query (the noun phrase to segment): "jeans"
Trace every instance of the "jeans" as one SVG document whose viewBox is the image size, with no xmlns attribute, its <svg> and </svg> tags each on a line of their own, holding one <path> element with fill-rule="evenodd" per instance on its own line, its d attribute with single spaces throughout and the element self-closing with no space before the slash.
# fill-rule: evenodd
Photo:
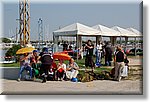
<svg viewBox="0 0 150 102">
<path fill-rule="evenodd" d="M 22 73 L 25 69 L 26 70 L 30 72 L 30 76 L 32 79 L 32 68 L 29 66 L 21 66 L 20 68 L 19 77 L 21 80 Z"/>
<path fill-rule="evenodd" d="M 106 61 L 105 65 L 107 66 L 111 66 L 111 61 Z"/>
<path fill-rule="evenodd" d="M 96 64 L 97 66 L 101 66 L 101 52 L 97 52 L 96 55 Z"/>
</svg>

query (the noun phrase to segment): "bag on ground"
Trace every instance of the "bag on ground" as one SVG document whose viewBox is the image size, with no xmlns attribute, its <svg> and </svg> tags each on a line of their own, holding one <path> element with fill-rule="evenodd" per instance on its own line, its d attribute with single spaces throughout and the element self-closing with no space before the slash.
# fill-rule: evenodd
<svg viewBox="0 0 150 102">
<path fill-rule="evenodd" d="M 124 66 L 124 68 L 122 70 L 121 76 L 125 77 L 128 76 L 128 66 Z"/>
</svg>

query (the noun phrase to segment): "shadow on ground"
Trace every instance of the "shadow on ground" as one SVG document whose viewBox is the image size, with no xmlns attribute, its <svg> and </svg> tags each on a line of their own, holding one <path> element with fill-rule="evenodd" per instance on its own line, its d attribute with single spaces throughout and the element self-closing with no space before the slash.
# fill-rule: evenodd
<svg viewBox="0 0 150 102">
<path fill-rule="evenodd" d="M 18 78 L 18 74 L 20 69 L 18 68 L 3 68 L 1 69 L 3 74 L 2 77 L 2 79 L 15 80 Z M 24 76 L 26 72 L 24 71 L 22 75 L 23 76 Z"/>
</svg>

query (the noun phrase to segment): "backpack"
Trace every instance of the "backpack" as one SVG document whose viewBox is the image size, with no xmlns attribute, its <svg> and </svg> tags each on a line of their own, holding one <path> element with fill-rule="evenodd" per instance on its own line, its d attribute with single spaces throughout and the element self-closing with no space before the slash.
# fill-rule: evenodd
<svg viewBox="0 0 150 102">
<path fill-rule="evenodd" d="M 51 65 L 52 65 L 52 60 L 53 60 L 50 54 L 49 53 L 45 53 L 41 56 L 41 60 L 42 64 Z"/>
</svg>

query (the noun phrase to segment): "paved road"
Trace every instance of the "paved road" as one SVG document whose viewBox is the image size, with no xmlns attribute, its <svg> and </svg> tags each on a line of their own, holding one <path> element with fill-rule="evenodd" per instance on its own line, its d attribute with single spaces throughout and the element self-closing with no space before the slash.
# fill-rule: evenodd
<svg viewBox="0 0 150 102">
<path fill-rule="evenodd" d="M 129 80 L 122 80 L 121 82 L 106 80 L 101 80 L 89 82 L 84 83 L 78 82 L 79 83 L 67 81 L 49 81 L 46 83 L 42 83 L 38 81 L 35 82 L 31 81 L 24 81 L 18 82 L 15 80 L 11 80 L 1 79 L 3 86 L 3 93 L 1 94 L 142 94 L 142 82 L 138 80 L 133 81 Z"/>
</svg>

